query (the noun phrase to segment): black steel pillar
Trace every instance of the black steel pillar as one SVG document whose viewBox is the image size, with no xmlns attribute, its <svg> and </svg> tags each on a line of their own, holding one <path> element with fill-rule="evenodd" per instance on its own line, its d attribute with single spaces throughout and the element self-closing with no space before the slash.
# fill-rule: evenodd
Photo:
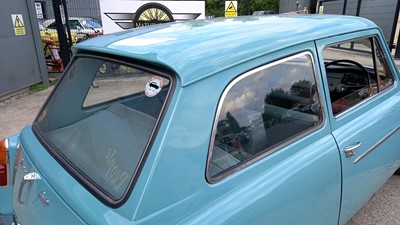
<svg viewBox="0 0 400 225">
<path fill-rule="evenodd" d="M 69 19 L 68 12 L 66 4 L 66 0 L 61 0 L 61 2 L 63 6 L 65 18 L 66 18 L 65 23 L 67 35 L 68 47 L 68 53 L 71 57 L 71 48 L 73 44 L 71 34 L 69 23 Z"/>
<path fill-rule="evenodd" d="M 64 67 L 65 68 L 68 64 L 70 60 L 69 49 L 66 35 L 66 31 L 64 27 L 63 20 L 63 19 L 67 20 L 67 18 L 65 18 L 65 9 L 64 4 L 61 2 L 64 0 L 52 0 L 55 20 L 57 32 L 59 41 L 60 51 L 60 57 L 62 60 Z M 62 15 L 64 15 L 64 18 L 62 18 Z"/>
<path fill-rule="evenodd" d="M 344 0 L 343 7 L 342 15 L 346 15 L 347 5 L 347 0 Z"/>
<path fill-rule="evenodd" d="M 249 15 L 249 0 L 246 0 L 245 4 L 246 8 L 246 13 L 245 11 L 246 15 Z"/>
<path fill-rule="evenodd" d="M 400 1 L 398 1 L 397 4 L 395 14 L 393 21 L 391 34 L 389 42 L 389 45 L 391 52 L 394 47 L 394 42 L 396 31 L 396 29 L 400 29 L 400 27 L 397 27 L 397 23 L 399 18 L 400 5 Z M 400 58 L 400 55 L 398 54 L 396 54 L 400 52 L 399 42 L 397 42 L 395 54 L 395 58 Z"/>
<path fill-rule="evenodd" d="M 359 16 L 360 14 L 361 7 L 362 1 L 363 0 L 358 0 L 357 7 L 356 16 Z"/>
<path fill-rule="evenodd" d="M 399 46 L 400 40 L 400 34 L 398 37 L 395 53 L 394 56 L 396 58 L 400 58 L 400 44 Z"/>
<path fill-rule="evenodd" d="M 360 14 L 362 2 L 362 0 L 358 0 L 356 12 L 356 16 L 359 16 Z M 351 42 L 350 49 L 353 50 L 354 48 L 354 42 Z"/>
</svg>

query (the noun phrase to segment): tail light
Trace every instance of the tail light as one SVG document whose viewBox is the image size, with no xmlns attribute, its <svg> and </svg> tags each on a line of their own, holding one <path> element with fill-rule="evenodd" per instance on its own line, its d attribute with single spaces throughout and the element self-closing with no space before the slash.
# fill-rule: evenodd
<svg viewBox="0 0 400 225">
<path fill-rule="evenodd" d="M 3 187 L 8 185 L 8 171 L 9 167 L 8 162 L 8 141 L 7 139 L 4 139 L 0 140 L 0 187 Z"/>
</svg>

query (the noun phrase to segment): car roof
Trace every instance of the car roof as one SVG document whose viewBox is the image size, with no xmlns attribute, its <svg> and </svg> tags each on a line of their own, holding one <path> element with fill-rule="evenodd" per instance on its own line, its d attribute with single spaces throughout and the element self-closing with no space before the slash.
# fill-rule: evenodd
<svg viewBox="0 0 400 225">
<path fill-rule="evenodd" d="M 271 16 L 259 16 L 228 18 L 217 18 L 184 22 L 169 23 L 124 31 L 90 39 L 74 46 L 74 51 L 78 52 L 82 50 L 99 52 L 144 60 L 171 69 L 180 77 L 182 87 L 188 85 L 196 81 L 212 75 L 233 66 L 277 50 L 305 42 L 335 35 L 374 28 L 378 27 L 374 23 L 364 18 L 348 16 L 279 14 Z"/>
</svg>

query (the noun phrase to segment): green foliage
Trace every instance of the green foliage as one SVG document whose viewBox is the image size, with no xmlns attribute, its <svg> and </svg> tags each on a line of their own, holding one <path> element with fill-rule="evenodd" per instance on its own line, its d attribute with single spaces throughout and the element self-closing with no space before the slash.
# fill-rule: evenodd
<svg viewBox="0 0 400 225">
<path fill-rule="evenodd" d="M 225 1 L 219 0 L 206 0 L 205 8 L 206 12 L 206 16 L 221 17 L 225 16 L 224 15 Z"/>
<path fill-rule="evenodd" d="M 306 98 L 310 98 L 311 90 L 312 86 L 313 87 L 311 82 L 308 80 L 303 79 L 296 82 L 291 86 L 290 91 L 290 95 L 295 96 L 300 96 Z"/>
<path fill-rule="evenodd" d="M 255 11 L 272 10 L 278 13 L 279 11 L 279 0 L 248 0 L 249 2 L 249 15 L 250 15 Z M 223 0 L 206 0 L 206 16 L 223 17 L 224 17 L 225 13 L 224 11 L 225 9 L 225 1 Z M 246 0 L 238 0 L 238 8 L 237 6 L 238 15 L 241 16 L 245 15 L 246 9 Z"/>
<path fill-rule="evenodd" d="M 40 84 L 36 84 L 30 87 L 30 92 L 34 93 L 37 92 L 42 91 L 48 88 L 48 85 L 43 83 L 38 83 Z"/>
<path fill-rule="evenodd" d="M 226 116 L 229 126 L 230 129 L 236 132 L 240 132 L 238 131 L 242 130 L 238 122 L 232 114 L 228 111 L 226 115 Z"/>
<path fill-rule="evenodd" d="M 255 11 L 272 10 L 278 13 L 279 11 L 279 0 L 249 0 L 249 15 L 253 15 L 251 14 Z M 238 15 L 245 15 L 246 5 L 246 0 L 239 0 L 238 3 Z"/>
</svg>

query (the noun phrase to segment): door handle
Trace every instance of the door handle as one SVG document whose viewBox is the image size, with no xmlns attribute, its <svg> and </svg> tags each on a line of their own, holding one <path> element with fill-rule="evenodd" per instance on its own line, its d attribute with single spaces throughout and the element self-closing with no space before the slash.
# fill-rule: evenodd
<svg viewBox="0 0 400 225">
<path fill-rule="evenodd" d="M 358 142 L 354 145 L 346 146 L 344 149 L 344 151 L 346 158 L 349 158 L 356 155 L 356 151 L 355 150 L 361 146 L 361 142 Z"/>
<path fill-rule="evenodd" d="M 30 183 L 31 186 L 35 180 L 39 180 L 41 179 L 40 175 L 34 172 L 32 172 L 25 175 L 24 176 L 22 181 L 21 182 L 18 194 L 18 201 L 20 204 L 24 204 L 25 203 L 21 201 L 21 197 L 25 184 Z"/>
</svg>

